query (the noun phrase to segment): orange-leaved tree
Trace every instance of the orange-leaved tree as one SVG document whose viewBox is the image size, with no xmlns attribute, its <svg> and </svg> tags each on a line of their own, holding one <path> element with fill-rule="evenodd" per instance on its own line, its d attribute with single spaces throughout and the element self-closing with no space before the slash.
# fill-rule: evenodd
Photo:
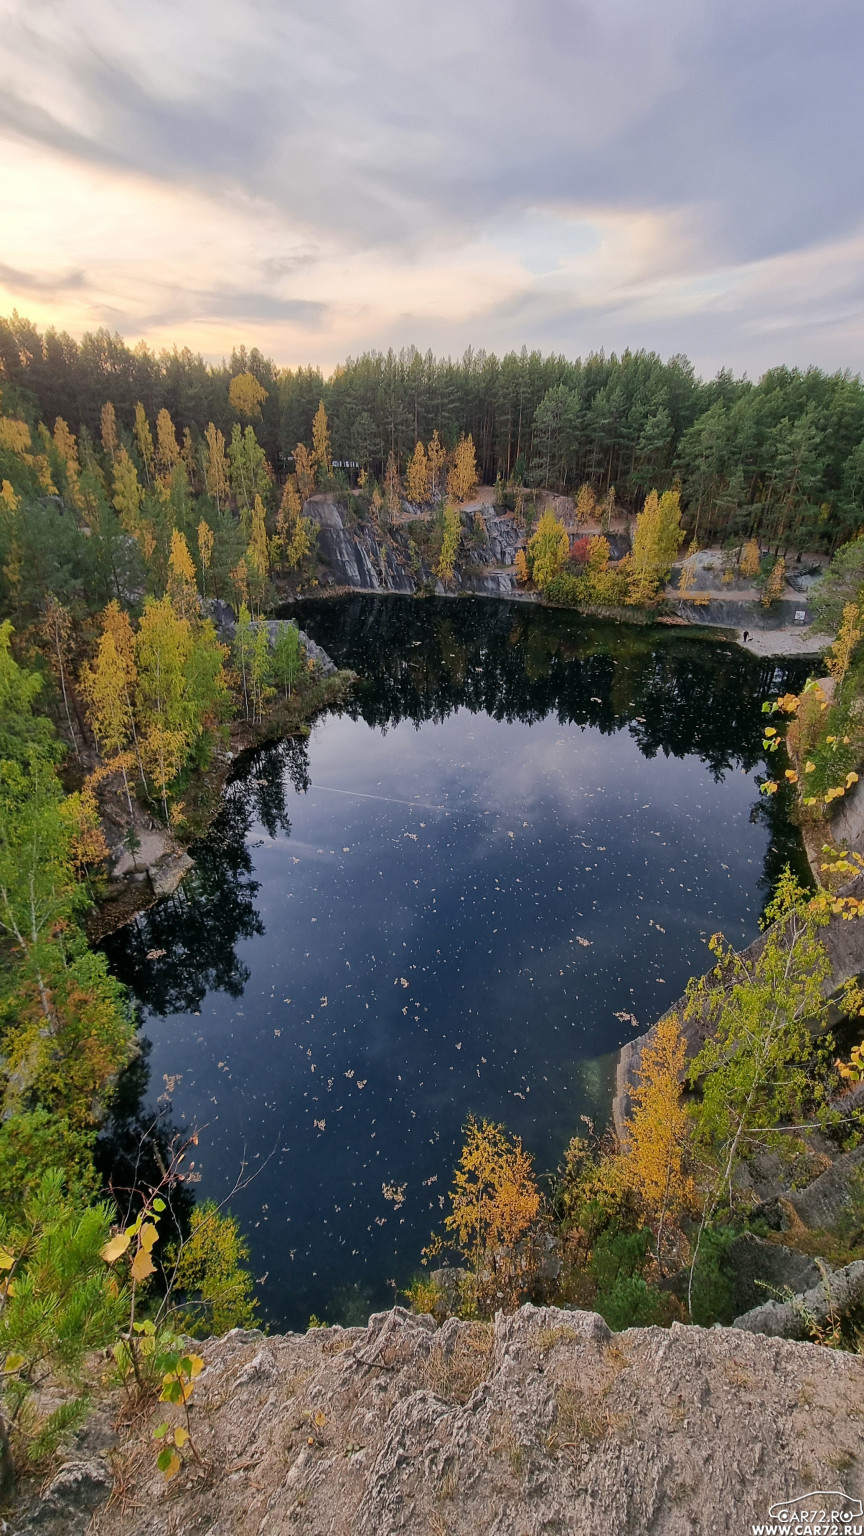
<svg viewBox="0 0 864 1536">
<path fill-rule="evenodd" d="M 466 500 L 476 487 L 478 478 L 474 445 L 472 435 L 460 437 L 453 455 L 453 460 L 447 481 L 448 492 L 458 503 Z"/>
<path fill-rule="evenodd" d="M 687 1170 L 689 1115 L 682 1098 L 681 1079 L 686 1057 L 686 1045 L 677 1014 L 669 1013 L 658 1024 L 649 1043 L 643 1048 L 636 1087 L 632 1090 L 633 1111 L 624 1152 L 624 1172 L 655 1233 L 658 1265 L 663 1272 L 664 1239 L 668 1241 L 681 1215 L 693 1198 L 693 1182 Z"/>
<path fill-rule="evenodd" d="M 502 1125 L 470 1116 L 465 1127 L 466 1137 L 450 1194 L 451 1209 L 443 1224 L 452 1244 L 469 1264 L 471 1273 L 462 1298 L 471 1311 L 487 1312 L 497 1307 L 515 1307 L 531 1287 L 536 1271 L 536 1256 L 530 1237 L 540 1215 L 541 1199 L 534 1175 L 532 1159 L 518 1137 L 511 1137 Z M 425 1251 L 430 1257 L 447 1246 L 448 1238 L 436 1238 Z"/>
</svg>

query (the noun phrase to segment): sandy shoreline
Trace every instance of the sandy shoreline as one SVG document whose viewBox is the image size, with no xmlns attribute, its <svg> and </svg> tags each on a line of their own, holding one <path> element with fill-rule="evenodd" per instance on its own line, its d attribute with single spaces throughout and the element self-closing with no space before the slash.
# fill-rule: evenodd
<svg viewBox="0 0 864 1536">
<path fill-rule="evenodd" d="M 811 634 L 807 630 L 789 626 L 774 630 L 764 629 L 752 631 L 740 629 L 735 632 L 739 644 L 758 656 L 819 656 L 832 646 L 834 637 L 829 635 Z M 742 638 L 746 632 L 747 639 Z"/>
</svg>

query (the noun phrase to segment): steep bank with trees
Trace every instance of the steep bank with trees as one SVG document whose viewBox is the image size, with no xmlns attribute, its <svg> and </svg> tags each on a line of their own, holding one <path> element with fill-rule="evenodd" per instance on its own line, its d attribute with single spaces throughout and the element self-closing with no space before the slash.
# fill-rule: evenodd
<svg viewBox="0 0 864 1536">
<path fill-rule="evenodd" d="M 863 763 L 861 649 L 864 631 L 864 542 L 842 548 L 813 594 L 818 620 L 839 630 L 827 659 L 829 677 L 765 699 L 764 747 L 777 771 L 760 785 L 766 798 L 792 787 L 807 835 L 817 889 L 806 891 L 785 871 L 766 910 L 761 938 L 737 954 L 716 934 L 710 942 L 717 964 L 650 1030 L 620 1053 L 613 1134 L 577 1136 L 545 1192 L 521 1146 L 499 1126 L 470 1122 L 443 1227 L 426 1253 L 431 1277 L 417 1281 L 413 1298 L 418 1309 L 482 1316 L 526 1298 L 595 1306 L 615 1328 L 674 1319 L 703 1323 L 740 1321 L 742 1327 L 791 1330 L 841 1348 L 858 1348 L 864 1303 L 864 1067 L 862 1063 L 864 855 L 847 837 L 860 823 L 859 786 Z M 430 1268 L 443 1252 L 457 1268 Z M 758 1305 L 772 1297 L 788 1298 L 786 1306 Z M 792 760 L 784 754 L 784 721 Z"/>
<path fill-rule="evenodd" d="M 53 431 L 22 413 L 20 399 L 4 384 L 0 402 L 0 1042 L 0 1498 L 20 1473 L 39 1466 L 87 1414 L 84 1373 L 90 1351 L 108 1347 L 129 1393 L 186 1391 L 190 1380 L 181 1334 L 253 1321 L 246 1247 L 225 1207 L 195 1206 L 187 1162 L 196 1137 L 179 1138 L 161 1110 L 130 1125 L 122 1174 L 107 1170 L 98 1135 L 139 1050 L 134 1009 L 85 933 L 111 863 L 129 865 L 135 905 L 156 840 L 183 873 L 182 841 L 207 822 L 234 751 L 272 731 L 307 730 L 309 714 L 340 695 L 347 679 L 323 674 L 290 622 L 271 630 L 260 622 L 270 551 L 260 494 L 262 457 L 251 436 L 230 456 L 214 435 L 209 485 L 195 495 L 167 412 L 157 417 L 155 438 L 143 408 L 135 417 L 133 460 L 109 401 L 102 408 L 99 450 L 58 421 Z M 216 630 L 213 590 L 228 550 L 234 549 L 239 620 L 224 639 Z M 305 529 L 289 508 L 279 531 L 302 562 Z M 67 1395 L 51 1402 L 58 1381 Z"/>
</svg>

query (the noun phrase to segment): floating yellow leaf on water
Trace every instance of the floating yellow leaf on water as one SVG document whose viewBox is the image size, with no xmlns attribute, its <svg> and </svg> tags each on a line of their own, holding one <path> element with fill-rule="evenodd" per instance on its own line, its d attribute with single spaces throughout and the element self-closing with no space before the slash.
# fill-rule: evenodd
<svg viewBox="0 0 864 1536">
<path fill-rule="evenodd" d="M 124 1231 L 117 1234 L 105 1244 L 100 1251 L 100 1255 L 106 1263 L 113 1264 L 128 1249 L 130 1241 L 130 1231 Z"/>
<path fill-rule="evenodd" d="M 155 1271 L 155 1266 L 147 1249 L 141 1248 L 136 1255 L 131 1266 L 131 1277 L 135 1282 L 142 1281 Z"/>
</svg>

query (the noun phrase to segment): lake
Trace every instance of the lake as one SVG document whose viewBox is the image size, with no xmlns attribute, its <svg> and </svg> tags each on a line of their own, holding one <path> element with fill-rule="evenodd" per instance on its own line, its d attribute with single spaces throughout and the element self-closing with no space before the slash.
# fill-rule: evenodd
<svg viewBox="0 0 864 1536">
<path fill-rule="evenodd" d="M 802 852 L 782 795 L 763 797 L 762 702 L 770 693 L 802 685 L 806 666 L 755 658 L 732 644 L 676 627 L 601 625 L 558 611 L 492 601 L 358 597 L 304 603 L 290 610 L 312 637 L 361 677 L 347 706 L 318 719 L 307 742 L 274 743 L 243 758 L 208 836 L 192 848 L 196 868 L 178 892 L 105 941 L 113 969 L 140 1001 L 145 1047 L 103 1139 L 103 1162 L 125 1155 L 160 1104 L 176 1126 L 201 1129 L 193 1173 L 196 1196 L 222 1198 L 244 1170 L 258 1175 L 230 1201 L 251 1245 L 262 1311 L 274 1326 L 304 1328 L 312 1313 L 329 1321 L 364 1321 L 418 1271 L 421 1251 L 438 1223 L 468 1114 L 500 1120 L 526 1141 L 541 1174 L 554 1170 L 570 1137 L 607 1121 L 619 1045 L 650 1025 L 711 960 L 706 941 L 718 928 L 737 946 L 751 941 L 773 880 L 787 859 L 801 872 Z"/>
</svg>

